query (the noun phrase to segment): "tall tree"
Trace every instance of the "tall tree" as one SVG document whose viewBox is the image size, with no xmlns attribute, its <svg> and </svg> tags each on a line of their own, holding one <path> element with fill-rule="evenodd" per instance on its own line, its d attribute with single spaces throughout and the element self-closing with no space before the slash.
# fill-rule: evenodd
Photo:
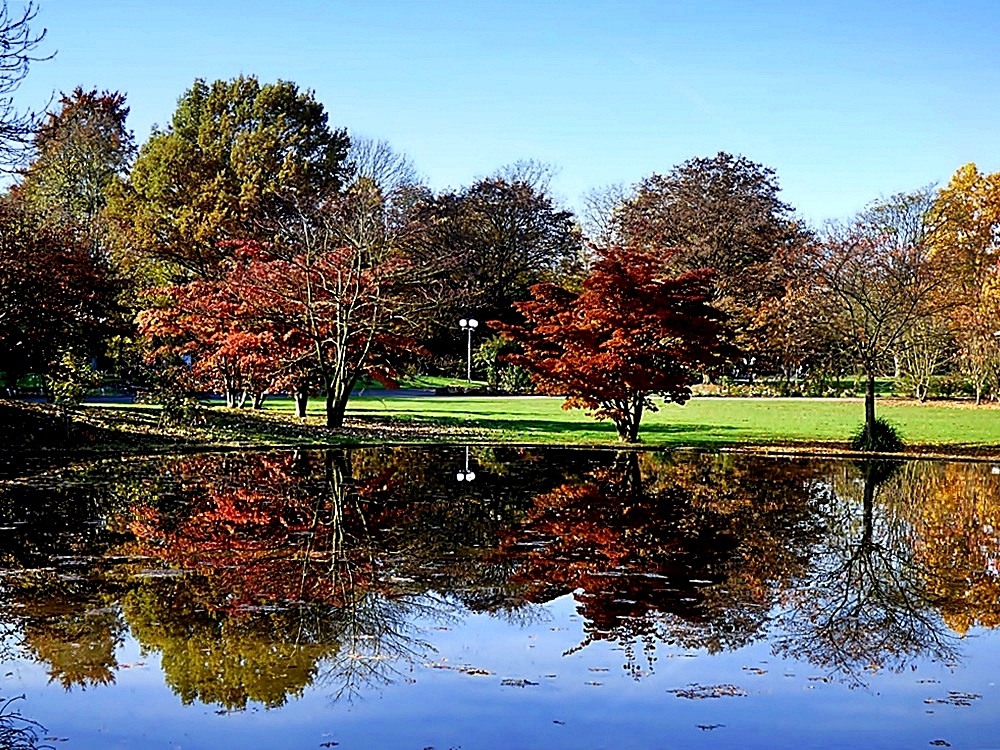
<svg viewBox="0 0 1000 750">
<path fill-rule="evenodd" d="M 731 351 L 722 313 L 708 305 L 710 273 L 695 270 L 674 278 L 663 275 L 662 253 L 632 247 L 607 250 L 594 265 L 579 294 L 552 283 L 532 287 L 533 300 L 515 304 L 528 322 L 525 326 L 494 323 L 504 334 L 520 343 L 525 351 L 511 360 L 529 369 L 539 392 L 566 396 L 565 408 L 588 408 L 596 419 L 612 419 L 622 442 L 636 442 L 643 411 L 657 409 L 653 395 L 681 404 L 689 398 L 695 370 L 719 365 Z"/>
<path fill-rule="evenodd" d="M 275 217 L 291 218 L 304 207 L 317 205 L 341 188 L 348 174 L 347 152 L 349 141 L 346 131 L 330 129 L 324 107 L 309 93 L 286 81 L 262 84 L 255 77 L 241 77 L 228 81 L 216 81 L 210 85 L 199 79 L 180 99 L 169 128 L 154 133 L 142 147 L 125 190 L 112 204 L 114 214 L 130 233 L 124 252 L 126 262 L 136 263 L 136 258 L 151 258 L 167 267 L 161 278 L 209 278 L 216 274 L 223 258 L 226 239 L 272 241 Z"/>
<path fill-rule="evenodd" d="M 114 289 L 103 266 L 73 237 L 57 230 L 39 225 L 36 217 L 25 212 L 22 205 L 11 196 L 0 199 L 0 349 L 3 368 L 12 379 L 28 373 L 45 374 L 50 373 L 63 353 L 95 355 L 113 316 Z"/>
<path fill-rule="evenodd" d="M 480 180 L 465 189 L 425 198 L 417 205 L 413 214 L 413 231 L 407 241 L 408 253 L 426 262 L 441 258 L 448 267 L 451 293 L 449 301 L 440 307 L 426 334 L 431 349 L 441 352 L 454 350 L 459 334 L 458 318 L 473 316 L 482 321 L 494 319 L 506 322 L 520 322 L 511 304 L 529 298 L 529 287 L 544 282 L 561 283 L 567 278 L 581 275 L 583 246 L 572 212 L 559 208 L 547 192 L 544 169 L 533 163 L 521 163 L 501 171 L 500 175 Z"/>
<path fill-rule="evenodd" d="M 35 127 L 36 115 L 30 111 L 22 112 L 14 104 L 14 93 L 28 73 L 30 64 L 49 57 L 36 57 L 36 52 L 46 33 L 44 29 L 39 33 L 32 32 L 32 25 L 38 10 L 34 0 L 28 0 L 19 12 L 11 12 L 7 0 L 0 0 L 0 170 L 10 171 L 19 164 Z"/>
<path fill-rule="evenodd" d="M 33 136 L 34 157 L 27 169 L 22 186 L 24 200 L 46 223 L 62 227 L 96 247 L 99 237 L 98 221 L 108 201 L 108 192 L 124 178 L 135 154 L 134 136 L 125 124 L 129 109 L 125 105 L 125 96 L 116 92 L 85 91 L 78 87 L 71 94 L 60 97 L 58 110 L 48 113 Z"/>
<path fill-rule="evenodd" d="M 957 343 L 959 366 L 974 387 L 978 405 L 985 388 L 998 386 L 997 363 L 1000 359 L 1000 345 L 995 334 L 1000 328 L 1000 173 L 982 174 L 973 163 L 959 169 L 938 195 L 932 210 L 936 230 L 932 239 L 932 251 L 948 281 L 948 292 L 955 304 L 951 316 L 951 334 Z"/>
<path fill-rule="evenodd" d="M 767 278 L 759 273 L 777 251 L 801 242 L 806 234 L 792 216 L 792 207 L 779 199 L 780 188 L 774 171 L 745 157 L 721 152 L 714 157 L 690 159 L 677 166 L 667 175 L 654 174 L 640 183 L 632 196 L 621 207 L 618 220 L 626 233 L 635 241 L 655 243 L 661 247 L 676 249 L 667 260 L 673 268 L 681 271 L 709 268 L 716 272 L 712 289 L 716 298 L 731 298 L 737 301 L 755 301 L 770 291 L 761 285 Z"/>
<path fill-rule="evenodd" d="M 870 441 L 877 432 L 875 405 L 875 378 L 915 325 L 940 311 L 948 300 L 941 295 L 945 280 L 932 256 L 930 238 L 932 233 L 929 210 L 934 197 L 930 189 L 911 194 L 901 194 L 869 206 L 847 226 L 831 227 L 827 237 L 806 255 L 800 283 L 835 338 L 843 342 L 866 377 L 864 434 Z"/>
<path fill-rule="evenodd" d="M 782 296 L 784 276 L 781 260 L 784 254 L 803 244 L 810 234 L 794 219 L 792 207 L 780 199 L 780 187 L 774 170 L 743 157 L 721 152 L 714 157 L 694 158 L 677 165 L 666 175 L 654 174 L 642 181 L 612 214 L 614 229 L 625 241 L 671 249 L 664 261 L 672 274 L 703 268 L 714 270 L 711 292 L 713 303 L 728 314 L 741 348 L 763 360 L 768 350 L 765 340 L 774 335 L 769 326 L 780 321 L 755 317 L 760 305 Z"/>
</svg>

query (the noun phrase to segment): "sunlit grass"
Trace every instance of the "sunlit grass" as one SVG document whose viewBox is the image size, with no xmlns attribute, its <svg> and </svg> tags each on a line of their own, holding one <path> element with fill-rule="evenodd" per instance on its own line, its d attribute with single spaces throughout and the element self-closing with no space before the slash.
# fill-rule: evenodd
<svg viewBox="0 0 1000 750">
<path fill-rule="evenodd" d="M 700 398 L 681 406 L 672 404 L 645 415 L 639 435 L 644 444 L 671 446 L 712 446 L 742 444 L 830 443 L 845 444 L 864 419 L 863 404 L 859 399 L 780 399 Z M 436 423 L 486 427 L 497 432 L 500 439 L 545 443 L 603 443 L 616 441 L 612 423 L 594 421 L 578 410 L 563 411 L 561 398 L 436 397 L 432 398 L 354 398 L 349 404 L 349 417 L 386 417 Z M 1000 446 L 1000 410 L 937 404 L 891 402 L 879 404 L 878 413 L 897 426 L 905 442 L 910 445 Z"/>
<path fill-rule="evenodd" d="M 524 444 L 617 445 L 616 433 L 611 422 L 597 422 L 578 410 L 562 410 L 562 399 L 539 397 L 492 397 L 436 396 L 432 397 L 355 397 L 350 400 L 347 416 L 351 425 L 378 425 L 384 442 L 420 440 L 447 442 L 474 429 L 478 440 Z M 743 398 L 696 398 L 682 406 L 670 404 L 644 416 L 639 438 L 646 447 L 802 446 L 811 445 L 845 448 L 863 421 L 864 408 L 861 399 Z M 936 447 L 973 450 L 1000 446 L 1000 409 L 954 402 L 920 403 L 880 399 L 877 413 L 895 425 L 907 446 L 918 448 Z M 324 430 L 324 401 L 318 398 L 310 400 L 307 421 L 295 420 L 292 400 L 272 397 L 265 402 L 265 415 L 246 409 L 232 412 L 215 402 L 210 423 L 222 438 L 256 443 L 274 441 L 281 434 L 281 442 L 304 444 L 357 439 L 347 434 L 336 435 Z M 109 404 L 93 408 L 133 411 L 136 419 L 154 422 L 156 407 L 126 404 Z M 392 425 L 409 428 L 393 431 Z"/>
</svg>

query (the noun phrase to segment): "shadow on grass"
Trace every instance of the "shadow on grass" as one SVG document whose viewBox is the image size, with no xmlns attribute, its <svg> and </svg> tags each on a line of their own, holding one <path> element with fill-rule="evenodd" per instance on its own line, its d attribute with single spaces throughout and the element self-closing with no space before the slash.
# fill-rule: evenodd
<svg viewBox="0 0 1000 750">
<path fill-rule="evenodd" d="M 485 413 L 470 412 L 461 416 L 423 415 L 414 413 L 389 415 L 384 413 L 360 409 L 350 414 L 359 419 L 380 418 L 403 423 L 445 427 L 475 427 L 498 432 L 513 432 L 535 437 L 541 436 L 551 438 L 564 437 L 570 442 L 590 436 L 617 442 L 617 436 L 613 422 L 587 422 L 512 416 L 497 418 L 495 412 Z M 640 441 L 697 446 L 706 445 L 729 444 L 738 442 L 739 428 L 727 426 L 690 424 L 653 424 L 640 428 Z"/>
</svg>

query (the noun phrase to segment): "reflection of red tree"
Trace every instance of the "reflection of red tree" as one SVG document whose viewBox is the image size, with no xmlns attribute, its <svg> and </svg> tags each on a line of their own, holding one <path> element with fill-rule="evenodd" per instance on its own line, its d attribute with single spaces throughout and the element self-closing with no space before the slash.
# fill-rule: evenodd
<svg viewBox="0 0 1000 750">
<path fill-rule="evenodd" d="M 753 636 L 783 588 L 807 564 L 809 542 L 818 531 L 809 502 L 814 474 L 799 465 L 777 478 L 767 462 L 749 461 L 739 466 L 727 466 L 717 457 L 665 460 L 631 454 L 613 466 L 595 470 L 585 484 L 564 485 L 537 498 L 521 529 L 512 531 L 502 545 L 502 554 L 515 557 L 521 564 L 514 580 L 525 586 L 527 599 L 539 601 L 573 590 L 594 637 L 628 640 L 653 634 L 664 637 L 661 615 L 672 615 L 671 639 L 716 650 L 736 645 Z"/>
<path fill-rule="evenodd" d="M 131 529 L 137 540 L 128 553 L 161 560 L 169 568 L 190 570 L 211 580 L 218 597 L 208 605 L 231 611 L 266 603 L 303 601 L 339 606 L 375 585 L 374 562 L 361 509 L 362 499 L 384 483 L 379 477 L 363 483 L 351 480 L 329 455 L 325 465 L 315 466 L 315 457 L 305 459 L 285 454 L 257 458 L 252 461 L 228 461 L 213 457 L 196 457 L 176 462 L 171 473 L 183 486 L 194 487 L 180 511 L 145 505 L 134 508 Z"/>
</svg>

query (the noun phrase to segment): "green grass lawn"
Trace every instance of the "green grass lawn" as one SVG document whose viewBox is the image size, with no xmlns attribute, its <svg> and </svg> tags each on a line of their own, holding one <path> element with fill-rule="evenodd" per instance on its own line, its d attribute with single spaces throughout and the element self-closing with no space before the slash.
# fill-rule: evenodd
<svg viewBox="0 0 1000 750">
<path fill-rule="evenodd" d="M 434 427 L 473 429 L 477 440 L 524 444 L 617 445 L 615 430 L 611 422 L 597 422 L 578 410 L 562 411 L 562 399 L 539 397 L 435 397 L 357 397 L 350 400 L 347 417 L 355 427 L 371 424 L 385 442 L 430 441 L 454 442 L 469 435 L 468 429 L 434 431 Z M 639 437 L 645 447 L 799 446 L 816 445 L 844 448 L 863 420 L 863 400 L 856 399 L 759 398 L 700 398 L 681 406 L 671 404 L 645 415 Z M 939 448 L 962 452 L 1000 447 L 1000 409 L 955 402 L 925 403 L 880 400 L 877 412 L 897 426 L 907 446 L 914 448 Z M 251 410 L 230 411 L 214 406 L 212 423 L 230 440 L 242 435 L 246 441 L 257 443 L 277 440 L 296 444 L 360 440 L 371 443 L 371 437 L 332 436 L 321 430 L 325 408 L 322 399 L 311 399 L 308 412 L 310 419 L 303 423 L 293 417 L 294 408 L 290 398 L 269 398 L 264 404 L 269 420 L 259 421 Z M 127 404 L 108 404 L 92 407 L 99 410 L 148 412 L 156 407 Z M 410 428 L 393 433 L 390 424 Z"/>
<path fill-rule="evenodd" d="M 863 403 L 857 399 L 777 399 L 699 398 L 680 406 L 671 404 L 644 417 L 639 436 L 645 445 L 683 446 L 715 446 L 741 444 L 846 443 L 863 421 Z M 485 427 L 497 431 L 497 439 L 529 443 L 608 443 L 617 441 L 611 422 L 596 422 L 578 410 L 562 411 L 560 398 L 436 397 L 432 398 L 355 398 L 349 403 L 348 417 L 385 417 L 441 424 Z M 908 445 L 971 447 L 1000 446 L 1000 410 L 939 404 L 879 403 L 878 413 L 896 425 Z M 317 401 L 309 411 L 321 410 Z"/>
</svg>

